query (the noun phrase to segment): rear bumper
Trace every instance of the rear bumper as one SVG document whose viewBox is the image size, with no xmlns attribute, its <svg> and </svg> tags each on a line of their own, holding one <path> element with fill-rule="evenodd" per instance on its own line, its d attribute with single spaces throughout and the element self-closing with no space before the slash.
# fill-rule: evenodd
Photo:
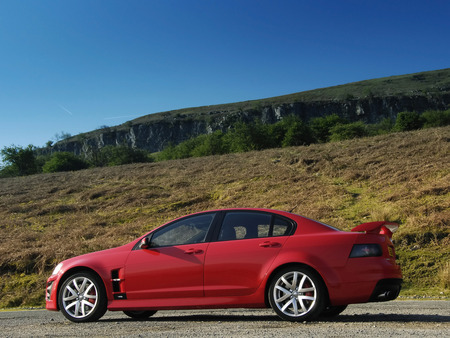
<svg viewBox="0 0 450 338">
<path fill-rule="evenodd" d="M 383 279 L 378 282 L 375 287 L 369 300 L 369 302 L 380 302 L 393 300 L 397 298 L 399 294 L 401 289 L 401 285 L 403 281 L 402 279 Z"/>
</svg>

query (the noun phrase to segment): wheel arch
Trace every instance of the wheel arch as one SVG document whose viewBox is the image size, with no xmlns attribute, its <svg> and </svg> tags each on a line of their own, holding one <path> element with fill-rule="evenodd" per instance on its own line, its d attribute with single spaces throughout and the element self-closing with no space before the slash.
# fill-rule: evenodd
<svg viewBox="0 0 450 338">
<path fill-rule="evenodd" d="M 71 275 L 82 272 L 86 272 L 91 273 L 97 277 L 98 277 L 102 284 L 104 292 L 107 296 L 107 289 L 105 283 L 105 282 L 99 273 L 97 273 L 94 269 L 84 266 L 78 266 L 71 268 L 64 272 L 64 273 L 59 280 L 57 289 L 56 298 L 58 301 L 59 294 L 61 290 L 61 288 L 64 283 Z M 60 310 L 59 303 L 60 302 L 56 301 L 57 310 Z"/>
<path fill-rule="evenodd" d="M 271 308 L 268 297 L 270 286 L 275 275 L 280 271 L 288 267 L 300 267 L 305 268 L 309 270 L 315 274 L 319 279 L 326 293 L 326 303 L 329 304 L 330 302 L 329 294 L 327 285 L 324 280 L 323 276 L 313 267 L 307 264 L 299 262 L 288 262 L 290 263 L 285 263 L 275 268 L 270 274 L 266 281 L 265 285 L 264 296 L 264 300 L 266 307 Z"/>
</svg>

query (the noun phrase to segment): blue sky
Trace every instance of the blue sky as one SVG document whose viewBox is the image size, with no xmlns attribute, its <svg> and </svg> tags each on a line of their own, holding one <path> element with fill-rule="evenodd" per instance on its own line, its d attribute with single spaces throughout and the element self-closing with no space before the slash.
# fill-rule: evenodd
<svg viewBox="0 0 450 338">
<path fill-rule="evenodd" d="M 183 108 L 264 98 L 379 77 L 404 74 L 450 67 L 450 1 L 320 0 L 279 0 L 275 1 L 257 0 L 88 0 L 0 0 L 0 149 L 13 144 L 42 146 L 61 132 L 76 134 L 93 130 L 105 125 L 113 126 L 147 114 Z"/>
</svg>

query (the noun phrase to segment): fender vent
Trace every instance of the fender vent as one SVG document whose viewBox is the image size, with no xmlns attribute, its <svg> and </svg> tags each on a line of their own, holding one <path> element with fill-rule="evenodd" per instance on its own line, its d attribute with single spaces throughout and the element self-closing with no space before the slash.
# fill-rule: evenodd
<svg viewBox="0 0 450 338">
<path fill-rule="evenodd" d="M 121 292 L 121 289 L 120 284 L 121 280 L 119 277 L 119 270 L 115 270 L 111 271 L 111 278 L 113 290 L 114 293 L 119 292 Z"/>
</svg>

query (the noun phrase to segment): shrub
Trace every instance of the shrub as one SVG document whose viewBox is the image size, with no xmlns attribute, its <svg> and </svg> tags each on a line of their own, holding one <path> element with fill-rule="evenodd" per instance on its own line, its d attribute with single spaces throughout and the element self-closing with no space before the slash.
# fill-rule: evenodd
<svg viewBox="0 0 450 338">
<path fill-rule="evenodd" d="M 310 124 L 314 137 L 318 142 L 323 143 L 330 141 L 331 131 L 332 128 L 339 124 L 345 124 L 347 121 L 336 114 L 332 114 L 324 117 L 315 118 L 311 119 Z"/>
<path fill-rule="evenodd" d="M 346 124 L 339 124 L 330 129 L 331 134 L 330 139 L 332 141 L 338 141 L 356 138 L 363 137 L 368 135 L 368 130 L 366 125 L 362 121 Z"/>
<path fill-rule="evenodd" d="M 74 171 L 88 168 L 88 164 L 80 158 L 71 153 L 67 152 L 57 152 L 51 156 L 50 160 L 45 163 L 43 167 L 43 172 L 46 173 L 58 172 L 67 171 Z"/>
<path fill-rule="evenodd" d="M 143 163 L 151 161 L 146 151 L 137 149 L 133 149 L 126 146 L 104 146 L 100 151 L 97 161 L 98 161 L 97 166 L 104 166 L 106 165 L 111 166 L 127 164 L 136 163 Z"/>
<path fill-rule="evenodd" d="M 269 125 L 264 125 L 258 121 L 256 123 L 248 124 L 241 122 L 237 123 L 232 130 L 227 133 L 227 146 L 231 152 L 244 152 L 254 150 L 260 150 L 268 148 L 274 143 L 269 137 L 269 132 L 270 128 Z"/>
<path fill-rule="evenodd" d="M 283 147 L 291 146 L 308 145 L 314 142 L 313 134 L 309 126 L 299 119 L 298 121 L 292 121 L 289 126 L 286 132 L 282 142 Z"/>
<path fill-rule="evenodd" d="M 396 121 L 393 129 L 396 131 L 407 131 L 414 130 L 422 128 L 423 124 L 424 124 L 424 120 L 420 115 L 419 113 L 415 112 L 402 112 L 398 113 Z"/>
<path fill-rule="evenodd" d="M 427 111 L 422 114 L 422 117 L 424 121 L 424 128 L 436 127 L 450 125 L 450 108 L 449 110 L 443 111 Z"/>
<path fill-rule="evenodd" d="M 382 121 L 376 124 L 371 124 L 367 125 L 369 135 L 373 136 L 378 135 L 391 133 L 393 129 L 395 124 L 394 120 L 391 118 L 384 118 Z"/>
<path fill-rule="evenodd" d="M 215 155 L 223 154 L 229 152 L 223 140 L 224 134 L 222 131 L 218 130 L 211 134 L 207 135 L 202 135 L 203 137 L 199 136 L 199 142 L 196 146 L 191 152 L 192 156 L 197 157 Z"/>
</svg>

